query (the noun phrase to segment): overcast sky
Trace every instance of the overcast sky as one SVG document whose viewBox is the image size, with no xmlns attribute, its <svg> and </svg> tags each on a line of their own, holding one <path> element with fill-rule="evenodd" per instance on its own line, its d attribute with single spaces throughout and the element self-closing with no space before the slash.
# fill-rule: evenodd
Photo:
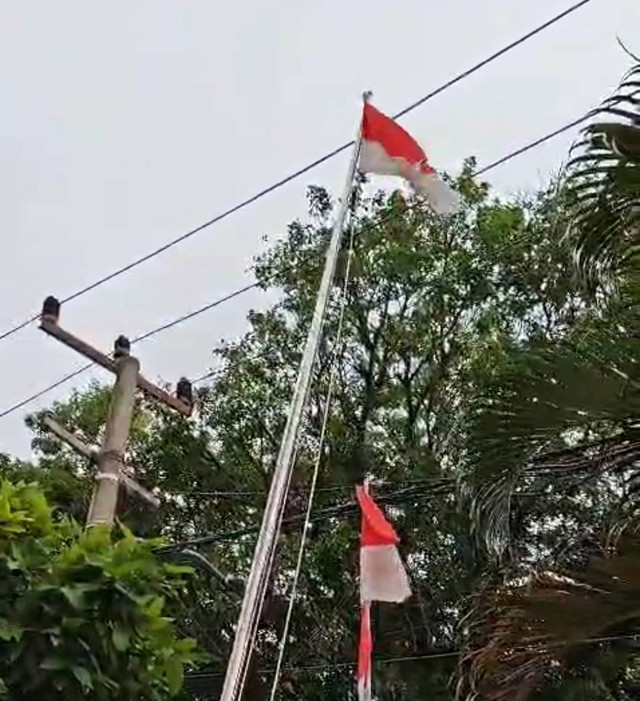
<svg viewBox="0 0 640 701">
<path fill-rule="evenodd" d="M 359 115 L 361 91 L 372 89 L 377 107 L 392 114 L 569 5 L 572 0 L 454 0 L 446 3 L 433 0 L 345 0 L 214 3 L 204 0 L 115 0 L 99 3 L 82 0 L 0 0 L 0 166 L 2 293 L 0 300 L 0 331 L 38 311 L 45 295 L 65 296 L 186 231 L 352 138 Z M 408 115 L 402 123 L 425 145 L 436 168 L 455 170 L 472 153 L 485 164 L 581 115 L 613 89 L 629 63 L 615 37 L 640 52 L 640 3 L 636 0 L 595 0 L 568 18 Z M 312 182 L 340 191 L 348 156 L 344 154 L 157 258 L 63 307 L 62 324 L 108 351 L 117 334 L 136 335 L 248 283 L 251 258 L 264 247 L 261 237 L 278 238 L 289 220 L 305 213 L 305 187 Z M 266 301 L 259 292 L 248 294 L 137 347 L 145 374 L 174 382 L 181 374 L 199 376 L 211 365 L 211 350 L 219 340 L 243 333 L 247 309 L 261 307 Z M 32 327 L 0 343 L 0 412 L 82 364 L 84 360 Z M 492 172 L 488 178 L 503 194 L 536 188 L 560 165 L 575 134 L 568 134 Z M 22 422 L 26 409 L 0 419 L 0 450 L 28 457 L 30 437 Z M 68 396 L 70 383 L 30 406 L 31 411 Z M 83 378 L 102 377 L 99 370 Z"/>
</svg>

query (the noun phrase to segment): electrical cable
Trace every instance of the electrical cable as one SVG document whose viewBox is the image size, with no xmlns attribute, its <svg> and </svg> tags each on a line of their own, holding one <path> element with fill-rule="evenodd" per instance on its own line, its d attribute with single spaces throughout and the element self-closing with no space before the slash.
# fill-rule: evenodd
<svg viewBox="0 0 640 701">
<path fill-rule="evenodd" d="M 61 300 L 64 303 L 74 300 L 167 251 L 211 226 L 223 220 L 336 156 L 353 146 L 353 140 L 336 148 L 305 166 L 279 180 L 218 215 L 150 252 L 121 267 L 73 293 Z M 581 0 L 571 6 L 466 70 L 452 78 L 434 90 L 417 100 L 394 115 L 392 119 L 398 119 L 509 52 L 589 3 L 593 0 Z M 0 334 L 0 341 L 6 339 L 39 319 L 39 314 L 31 316 Z"/>
<path fill-rule="evenodd" d="M 259 531 L 259 526 L 252 526 L 219 533 L 210 533 L 191 539 L 171 544 L 158 548 L 157 552 L 161 554 L 167 552 L 188 547 L 198 547 L 238 539 L 249 535 L 253 535 Z M 398 497 L 402 497 L 399 503 L 412 498 L 426 498 L 443 496 L 444 491 L 450 492 L 451 488 L 448 484 L 444 484 L 438 489 L 430 489 L 426 491 L 418 487 L 401 489 L 391 493 L 376 495 L 376 500 L 379 504 L 392 503 L 398 503 Z M 332 517 L 337 517 L 356 512 L 358 506 L 354 500 L 321 509 L 312 514 L 311 522 L 322 520 Z M 304 519 L 304 514 L 297 514 L 284 519 L 281 525 L 291 525 L 301 523 Z M 451 478 L 451 483 L 455 482 L 455 478 Z"/>
<path fill-rule="evenodd" d="M 232 490 L 228 491 L 224 490 L 202 491 L 195 490 L 182 492 L 172 491 L 172 494 L 188 498 L 193 497 L 211 497 L 234 496 L 266 496 L 265 490 Z M 390 483 L 396 486 L 400 485 L 430 484 L 443 482 L 443 480 L 449 480 L 453 483 L 458 478 L 450 477 L 435 477 L 427 478 L 425 477 L 406 480 Z M 353 491 L 353 484 L 339 485 L 315 488 L 316 493 L 325 492 Z M 382 482 L 373 485 L 377 489 L 383 489 L 391 484 Z"/>
<path fill-rule="evenodd" d="M 393 664 L 434 659 L 441 659 L 459 657 L 462 653 L 461 649 L 452 651 L 387 658 L 373 658 L 373 664 Z M 295 672 L 323 671 L 332 669 L 353 668 L 357 664 L 351 661 L 316 665 L 285 667 L 282 671 Z M 571 641 L 572 644 L 596 644 L 626 640 L 632 640 L 640 642 L 640 633 L 627 635 L 597 637 Z M 208 673 L 204 672 L 187 675 L 185 679 L 189 681 L 206 680 L 220 678 L 223 673 L 216 672 Z M 266 674 L 274 673 L 274 668 L 257 670 L 259 674 Z M 565 647 L 564 643 L 551 644 L 550 647 Z"/>
<path fill-rule="evenodd" d="M 581 123 L 594 114 L 591 112 L 512 152 L 483 168 L 473 173 L 472 177 L 483 174 L 536 147 L 541 145 Z M 197 310 L 189 313 L 144 335 L 139 340 L 161 332 L 191 318 L 260 286 L 258 282 L 238 289 L 230 293 L 224 297 Z M 71 372 L 59 380 L 0 412 L 0 419 L 14 412 L 41 397 L 91 368 L 94 364 L 88 364 Z M 212 371 L 196 379 L 193 384 L 199 383 L 215 375 L 219 371 Z M 37 320 L 40 316 L 32 318 L 29 322 Z M 5 337 L 0 336 L 0 341 Z"/>
<path fill-rule="evenodd" d="M 388 493 L 380 492 L 376 497 L 376 501 L 380 504 L 403 504 L 412 499 L 427 499 L 452 494 L 458 480 L 453 477 L 447 477 L 431 481 L 417 481 L 413 487 L 405 487 Z M 188 547 L 197 547 L 235 540 L 257 533 L 259 529 L 256 525 L 245 528 L 222 532 L 204 534 L 195 538 L 164 546 L 158 549 L 158 554 Z M 321 509 L 312 514 L 311 522 L 323 521 L 328 518 L 344 516 L 357 511 L 357 503 L 352 500 Z M 526 491 L 513 493 L 513 498 L 529 498 L 542 495 L 547 493 L 543 490 L 530 492 Z M 293 525 L 301 522 L 305 514 L 297 514 L 282 520 L 282 525 Z M 533 468 L 531 474 L 536 474 Z M 379 484 L 377 488 L 385 486 Z"/>
<path fill-rule="evenodd" d="M 223 296 L 193 311 L 187 313 L 171 321 L 142 334 L 131 341 L 131 343 L 141 342 L 206 312 L 251 290 L 259 287 L 259 283 L 252 283 Z M 95 364 L 91 362 L 73 371 L 54 383 L 0 412 L 0 418 L 7 416 L 65 383 L 92 368 Z"/>
</svg>

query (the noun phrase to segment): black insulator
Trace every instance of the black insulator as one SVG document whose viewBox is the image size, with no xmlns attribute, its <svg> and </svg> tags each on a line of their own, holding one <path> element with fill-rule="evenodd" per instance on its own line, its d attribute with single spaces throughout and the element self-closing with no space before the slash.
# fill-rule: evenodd
<svg viewBox="0 0 640 701">
<path fill-rule="evenodd" d="M 122 335 L 121 335 L 114 341 L 114 357 L 118 358 L 130 355 L 130 348 L 131 344 L 128 338 Z"/>
<path fill-rule="evenodd" d="M 60 309 L 61 305 L 58 299 L 52 296 L 48 296 L 44 301 L 42 307 L 41 318 L 56 323 L 58 322 L 60 314 Z"/>
<path fill-rule="evenodd" d="M 179 400 L 183 402 L 189 406 L 192 406 L 193 402 L 193 391 L 192 384 L 187 378 L 183 377 L 178 381 L 176 388 L 176 395 Z"/>
</svg>

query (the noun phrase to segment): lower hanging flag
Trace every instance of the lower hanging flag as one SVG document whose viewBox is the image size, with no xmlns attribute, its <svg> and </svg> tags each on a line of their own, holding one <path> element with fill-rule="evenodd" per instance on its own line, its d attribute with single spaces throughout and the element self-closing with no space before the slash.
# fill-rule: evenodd
<svg viewBox="0 0 640 701">
<path fill-rule="evenodd" d="M 413 137 L 409 134 L 396 122 L 379 111 L 369 103 L 365 101 L 362 125 L 362 143 L 359 166 L 362 173 L 371 173 L 400 176 L 406 179 L 419 194 L 423 195 L 433 210 L 440 214 L 453 214 L 460 208 L 460 196 L 445 181 L 440 178 L 434 168 L 429 164 L 426 154 Z"/>
<path fill-rule="evenodd" d="M 373 646 L 370 623 L 370 604 L 374 601 L 400 603 L 411 595 L 408 577 L 397 548 L 399 539 L 394 529 L 364 486 L 356 486 L 356 493 L 362 514 L 361 528 L 360 575 L 361 622 L 358 661 L 358 687 L 359 701 L 371 701 L 371 658 Z"/>
</svg>

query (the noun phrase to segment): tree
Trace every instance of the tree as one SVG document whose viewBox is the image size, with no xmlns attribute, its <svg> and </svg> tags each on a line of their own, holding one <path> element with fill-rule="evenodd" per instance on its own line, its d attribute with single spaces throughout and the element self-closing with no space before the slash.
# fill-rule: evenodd
<svg viewBox="0 0 640 701">
<path fill-rule="evenodd" d="M 637 482 L 639 458 L 640 375 L 637 363 L 640 350 L 640 300 L 638 204 L 640 200 L 640 141 L 638 87 L 639 64 L 624 77 L 618 92 L 597 111 L 597 122 L 587 128 L 570 164 L 565 188 L 572 224 L 567 237 L 575 251 L 578 268 L 599 312 L 575 326 L 562 342 L 526 348 L 478 402 L 478 410 L 471 424 L 470 456 L 480 527 L 491 544 L 509 545 L 511 527 L 544 529 L 543 514 L 549 519 L 548 494 L 537 511 L 517 515 L 510 507 L 511 495 L 529 474 L 529 484 L 544 481 L 544 473 L 581 474 L 590 485 L 588 507 L 596 512 L 591 519 L 576 521 L 573 514 L 555 514 L 556 524 L 567 531 L 563 551 L 555 550 L 528 572 L 512 576 L 479 598 L 470 621 L 471 639 L 464 661 L 468 698 L 499 699 L 553 698 L 574 681 L 573 692 L 585 699 L 636 699 L 639 683 L 637 646 L 633 641 L 640 625 L 635 593 L 639 569 Z"/>
<path fill-rule="evenodd" d="M 34 485 L 3 480 L 0 486 L 0 696 L 15 701 L 79 701 L 88 697 L 101 701 L 166 701 L 181 692 L 184 666 L 195 662 L 194 641 L 176 636 L 172 621 L 164 615 L 165 601 L 176 598 L 189 569 L 160 562 L 153 553 L 156 542 L 138 540 L 126 529 L 113 539 L 107 529 L 95 528 L 81 536 L 76 525 L 64 518 L 55 519 L 42 491 Z"/>
<path fill-rule="evenodd" d="M 469 162 L 457 182 L 466 202 L 464 214 L 449 222 L 433 216 L 417 201 L 401 193 L 370 193 L 365 185 L 354 202 L 301 442 L 281 541 L 249 684 L 251 698 L 263 698 L 271 678 L 261 671 L 272 666 L 287 601 L 289 576 L 298 544 L 311 466 L 316 456 L 329 367 L 337 354 L 337 379 L 315 508 L 315 517 L 298 594 L 282 688 L 283 698 L 315 699 L 344 698 L 353 693 L 353 683 L 343 664 L 354 659 L 357 605 L 357 516 L 351 493 L 355 482 L 370 474 L 378 498 L 389 510 L 402 535 L 402 550 L 410 566 L 416 597 L 401 607 L 379 607 L 375 624 L 376 650 L 381 659 L 443 654 L 440 658 L 379 665 L 375 675 L 380 699 L 415 698 L 452 699 L 460 623 L 468 608 L 467 598 L 497 570 L 470 532 L 472 520 L 457 507 L 456 483 L 466 454 L 465 429 L 478 396 L 528 343 L 544 343 L 566 336 L 576 324 L 589 322 L 592 303 L 569 275 L 571 249 L 557 233 L 567 210 L 555 187 L 522 201 L 500 202 L 470 176 L 474 163 Z M 284 239 L 256 263 L 260 284 L 280 290 L 281 298 L 267 311 L 250 313 L 248 334 L 215 350 L 223 372 L 201 393 L 199 417 L 189 422 L 142 403 L 138 406 L 128 459 L 147 486 L 157 486 L 164 499 L 158 514 L 133 508 L 123 515 L 136 532 L 162 535 L 175 542 L 211 533 L 211 542 L 200 549 L 223 573 L 246 574 L 284 422 L 300 350 L 311 314 L 331 221 L 332 201 L 324 189 L 310 189 L 310 221 L 292 223 Z M 211 692 L 220 683 L 238 610 L 238 592 L 203 572 L 175 610 L 182 630 L 197 637 L 213 660 L 193 681 L 200 692 Z M 86 439 L 96 441 L 100 434 L 99 388 L 53 409 L 59 418 L 79 425 Z M 36 424 L 38 448 L 50 465 L 63 463 L 81 478 L 89 477 L 84 463 L 47 441 Z M 335 341 L 350 238 L 354 249 L 342 341 Z"/>
<path fill-rule="evenodd" d="M 563 362 L 564 376 L 572 373 L 577 357 L 590 357 L 616 326 L 612 317 L 603 320 L 600 302 L 608 287 L 585 288 L 572 274 L 573 241 L 564 236 L 575 199 L 555 183 L 541 193 L 503 202 L 471 177 L 475 164 L 470 160 L 455 183 L 465 199 L 464 213 L 448 221 L 435 216 L 405 193 L 376 193 L 364 182 L 353 201 L 323 343 L 305 418 L 281 539 L 248 683 L 249 698 L 265 698 L 281 631 L 313 462 L 316 458 L 329 370 L 335 358 L 337 377 L 310 537 L 298 593 L 281 691 L 282 698 L 314 700 L 351 698 L 355 689 L 346 664 L 355 658 L 358 517 L 351 493 L 356 480 L 373 477 L 372 488 L 402 533 L 401 549 L 409 564 L 415 596 L 402 607 L 378 607 L 374 627 L 378 657 L 404 660 L 375 667 L 379 699 L 452 699 L 471 596 L 486 586 L 524 575 L 573 541 L 572 534 L 596 530 L 617 495 L 618 483 L 583 483 L 578 454 L 538 457 L 539 448 L 565 450 L 564 429 L 597 441 L 616 416 L 605 413 L 585 422 L 583 406 L 553 409 L 552 429 L 541 434 L 547 423 L 533 423 L 540 384 L 550 363 Z M 256 262 L 260 285 L 281 293 L 273 307 L 249 315 L 250 330 L 243 338 L 222 344 L 214 351 L 222 372 L 200 393 L 198 414 L 189 422 L 143 402 L 137 406 L 128 459 L 146 487 L 157 486 L 164 502 L 156 514 L 126 501 L 122 519 L 139 534 L 162 535 L 173 543 L 209 535 L 197 548 L 223 573 L 244 576 L 248 570 L 302 346 L 312 311 L 330 228 L 333 203 L 326 190 L 310 188 L 308 221 L 294 221 L 281 241 Z M 197 638 L 212 659 L 191 682 L 199 694 L 212 693 L 220 684 L 239 607 L 239 591 L 203 571 L 172 609 L 182 631 Z M 64 423 L 74 422 L 90 442 L 100 438 L 104 390 L 96 388 L 52 409 Z M 92 476 L 83 462 L 47 439 L 36 419 L 34 427 L 43 475 L 54 467 L 67 470 L 84 485 Z M 336 339 L 351 240 L 353 248 L 342 339 Z M 521 433 L 510 432 L 513 398 L 523 399 Z M 582 400 L 591 400 L 594 374 L 581 362 Z M 625 380 L 616 375 L 606 387 L 615 400 Z M 563 386 L 553 385 L 545 407 L 553 407 Z M 616 349 L 615 368 L 628 372 L 619 359 L 633 349 Z M 538 492 L 554 491 L 542 504 Z M 614 415 L 623 402 L 610 404 Z"/>
</svg>

